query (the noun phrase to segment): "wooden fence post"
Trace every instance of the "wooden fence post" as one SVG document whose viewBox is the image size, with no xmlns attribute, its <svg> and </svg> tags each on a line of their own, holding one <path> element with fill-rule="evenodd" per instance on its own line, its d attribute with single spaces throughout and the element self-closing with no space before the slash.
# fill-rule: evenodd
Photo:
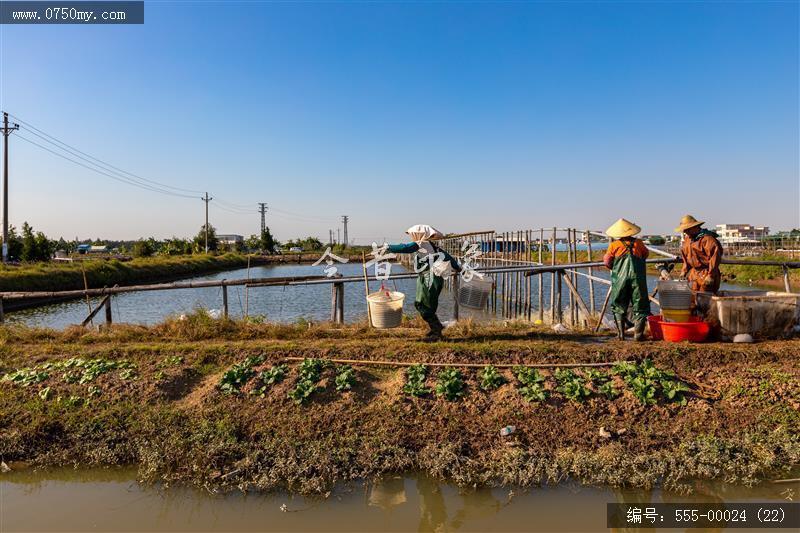
<svg viewBox="0 0 800 533">
<path fill-rule="evenodd" d="M 336 310 L 336 322 L 340 324 L 344 324 L 344 284 L 343 282 L 333 283 L 336 291 L 336 301 L 337 305 Z"/>
<path fill-rule="evenodd" d="M 556 291 L 556 306 L 555 310 L 556 318 L 556 323 L 563 323 L 562 295 L 562 278 L 564 274 L 564 270 L 559 270 L 556 274 L 556 280 L 557 284 Z"/>
<path fill-rule="evenodd" d="M 109 326 L 112 324 L 112 317 L 111 298 L 110 294 L 106 299 L 104 304 L 105 310 L 105 317 L 106 325 Z"/>
<path fill-rule="evenodd" d="M 790 293 L 791 291 L 790 283 L 789 270 L 788 266 L 784 265 L 783 268 L 783 272 L 784 282 L 785 292 Z"/>
<path fill-rule="evenodd" d="M 459 321 L 459 298 L 460 278 L 460 274 L 456 272 L 453 276 L 453 283 L 452 283 L 454 299 L 454 305 L 453 316 L 455 321 Z"/>
<path fill-rule="evenodd" d="M 229 311 L 228 306 L 228 295 L 227 286 L 223 284 L 222 286 L 223 308 L 223 317 L 228 318 Z M 225 281 L 224 279 L 223 282 Z"/>
</svg>

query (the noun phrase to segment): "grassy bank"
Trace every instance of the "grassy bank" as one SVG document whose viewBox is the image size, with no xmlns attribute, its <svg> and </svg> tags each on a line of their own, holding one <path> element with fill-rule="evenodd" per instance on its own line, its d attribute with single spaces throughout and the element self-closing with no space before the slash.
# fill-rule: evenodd
<svg viewBox="0 0 800 533">
<path fill-rule="evenodd" d="M 747 483 L 782 474 L 800 462 L 800 373 L 796 357 L 800 341 L 771 342 L 754 345 L 683 345 L 600 342 L 579 336 L 560 336 L 514 323 L 490 327 L 464 323 L 449 330 L 446 342 L 421 343 L 423 330 L 417 324 L 383 333 L 357 326 L 248 324 L 213 320 L 199 315 L 150 327 L 118 326 L 102 332 L 0 329 L 0 375 L 10 376 L 0 382 L 0 455 L 4 461 L 26 461 L 38 465 L 138 465 L 141 480 L 188 483 L 213 489 L 274 489 L 326 493 L 336 481 L 376 476 L 391 472 L 420 471 L 465 485 L 532 484 L 555 482 L 569 475 L 587 483 L 648 487 L 660 483 L 680 489 L 692 478 L 720 478 Z M 618 369 L 577 370 L 572 374 L 541 369 L 537 375 L 497 367 L 500 380 L 459 364 L 585 362 L 637 359 L 650 358 L 656 373 L 651 400 L 641 384 Z M 287 361 L 287 357 L 456 364 L 457 375 L 429 365 L 427 372 L 391 366 L 352 365 L 352 373 L 341 366 Z M 665 380 L 685 383 L 689 389 L 670 399 Z M 511 424 L 517 428 L 509 437 L 500 437 L 499 430 Z M 484 390 L 487 380 L 498 386 Z"/>
<path fill-rule="evenodd" d="M 205 255 L 141 258 L 125 262 L 99 259 L 76 262 L 51 262 L 26 264 L 19 266 L 0 266 L 0 291 L 43 291 L 84 289 L 84 270 L 89 288 L 93 288 L 106 286 L 150 283 L 198 275 L 247 266 L 247 256 L 235 254 L 225 254 L 217 256 Z"/>
</svg>

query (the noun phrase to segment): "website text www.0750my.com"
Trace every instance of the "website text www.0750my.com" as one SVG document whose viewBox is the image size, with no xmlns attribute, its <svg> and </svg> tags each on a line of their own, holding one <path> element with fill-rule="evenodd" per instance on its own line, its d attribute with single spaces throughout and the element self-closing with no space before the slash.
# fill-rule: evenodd
<svg viewBox="0 0 800 533">
<path fill-rule="evenodd" d="M 144 4 L 143 0 L 125 1 L 59 0 L 43 1 L 18 0 L 14 1 L 0 0 L 0 23 L 5 24 L 144 24 Z"/>
</svg>

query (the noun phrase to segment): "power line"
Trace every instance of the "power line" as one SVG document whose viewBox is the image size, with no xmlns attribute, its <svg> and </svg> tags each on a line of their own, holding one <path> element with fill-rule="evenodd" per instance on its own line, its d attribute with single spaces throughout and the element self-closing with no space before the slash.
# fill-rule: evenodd
<svg viewBox="0 0 800 533">
<path fill-rule="evenodd" d="M 135 182 L 126 180 L 120 177 L 95 168 L 74 160 L 62 154 L 50 149 L 23 136 L 18 134 L 17 137 L 54 155 L 87 169 L 115 180 L 119 182 L 141 188 L 149 191 L 177 197 L 191 198 L 195 198 L 195 196 L 167 191 Z"/>
<path fill-rule="evenodd" d="M 12 114 L 9 114 L 25 126 L 25 129 L 34 135 L 56 146 L 65 151 L 71 152 L 76 157 L 84 156 L 94 161 L 96 166 L 105 166 L 107 171 L 110 170 L 130 176 L 128 179 L 134 178 L 149 183 L 158 187 L 192 193 L 202 193 L 203 191 L 189 189 L 177 187 L 146 178 L 117 167 L 78 149 L 68 144 Z M 82 157 L 80 158 L 86 160 Z"/>
</svg>

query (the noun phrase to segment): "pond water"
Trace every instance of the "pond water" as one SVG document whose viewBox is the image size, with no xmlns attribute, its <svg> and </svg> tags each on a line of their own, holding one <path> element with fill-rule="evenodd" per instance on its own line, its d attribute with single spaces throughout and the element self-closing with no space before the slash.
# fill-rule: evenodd
<svg viewBox="0 0 800 533">
<path fill-rule="evenodd" d="M 228 287 L 229 315 L 235 319 L 244 316 L 246 306 L 249 316 L 262 316 L 268 321 L 293 322 L 301 318 L 317 321 L 329 320 L 331 311 L 331 290 L 329 285 L 290 286 L 245 288 L 241 286 Z M 198 309 L 222 309 L 222 290 L 218 287 L 207 288 L 154 291 L 121 294 L 112 298 L 112 315 L 115 322 L 150 324 L 161 322 L 167 317 L 192 312 Z M 67 326 L 80 323 L 89 313 L 85 298 L 8 313 L 6 322 L 61 329 Z M 321 266 L 281 264 L 250 268 L 250 277 L 255 278 L 324 275 Z M 349 322 L 365 319 L 367 311 L 363 283 L 345 283 L 345 320 Z M 387 286 L 405 293 L 404 313 L 414 315 L 415 278 L 385 282 Z M 199 280 L 247 279 L 247 269 L 238 269 L 189 279 Z M 453 319 L 453 295 L 445 289 L 440 299 L 439 316 L 443 321 Z M 492 313 L 467 309 L 462 307 L 460 311 L 461 318 L 470 318 L 481 321 L 496 317 Z M 361 264 L 345 264 L 338 267 L 343 276 L 362 276 Z M 595 283 L 595 306 L 600 310 L 608 287 Z M 579 277 L 578 289 L 588 306 L 589 292 L 587 279 Z M 542 276 L 545 306 L 549 306 L 550 274 Z M 534 308 L 538 297 L 538 275 L 531 279 Z M 370 275 L 371 292 L 379 289 L 380 283 Z M 595 269 L 595 276 L 609 278 L 606 269 Z M 407 271 L 400 265 L 393 265 L 392 273 L 402 273 Z M 95 324 L 104 321 L 102 310 L 95 319 Z M 566 308 L 568 290 L 564 286 L 563 303 Z M 656 277 L 649 277 L 649 286 L 655 287 Z M 91 306 L 96 306 L 101 298 L 91 298 Z M 723 289 L 738 289 L 727 285 Z"/>
<path fill-rule="evenodd" d="M 606 531 L 606 503 L 663 503 L 784 502 L 790 493 L 797 499 L 800 487 L 765 483 L 753 488 L 706 482 L 693 484 L 694 493 L 687 496 L 658 490 L 640 491 L 585 487 L 571 483 L 527 490 L 505 488 L 464 490 L 423 477 L 393 477 L 378 482 L 337 487 L 329 498 L 308 498 L 280 493 L 263 493 L 215 495 L 187 488 L 138 485 L 132 469 L 82 470 L 59 469 L 44 471 L 23 470 L 0 475 L 0 531 L 298 531 L 419 531 Z"/>
</svg>

